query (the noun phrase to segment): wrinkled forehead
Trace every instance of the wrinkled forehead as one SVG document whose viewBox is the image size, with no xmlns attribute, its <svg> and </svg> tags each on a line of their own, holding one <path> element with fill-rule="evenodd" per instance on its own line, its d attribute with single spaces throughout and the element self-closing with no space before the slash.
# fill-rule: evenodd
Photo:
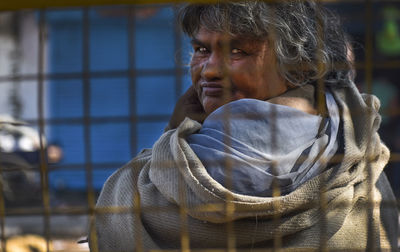
<svg viewBox="0 0 400 252">
<path fill-rule="evenodd" d="M 199 23 L 197 27 L 193 31 L 190 37 L 195 37 L 202 29 L 219 34 L 223 36 L 228 39 L 242 39 L 255 40 L 259 41 L 262 40 L 266 40 L 268 36 L 267 32 L 260 34 L 259 32 L 257 33 L 253 30 L 249 28 L 244 27 L 240 24 L 230 22 L 226 22 L 216 23 L 204 18 L 201 18 Z"/>
<path fill-rule="evenodd" d="M 207 27 L 201 26 L 198 30 L 193 36 L 191 40 L 191 44 L 213 44 L 219 47 L 230 46 L 246 45 L 247 47 L 254 46 L 259 46 L 263 44 L 268 44 L 268 40 L 264 38 L 255 38 L 254 36 L 250 36 L 241 34 L 233 34 L 226 31 L 211 30 Z"/>
</svg>

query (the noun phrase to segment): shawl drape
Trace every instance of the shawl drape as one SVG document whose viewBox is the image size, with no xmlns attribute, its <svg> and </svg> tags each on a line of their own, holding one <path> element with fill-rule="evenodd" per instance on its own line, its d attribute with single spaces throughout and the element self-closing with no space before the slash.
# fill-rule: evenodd
<svg viewBox="0 0 400 252">
<path fill-rule="evenodd" d="M 225 104 L 210 114 L 202 124 L 202 128 L 197 132 L 187 137 L 187 141 L 212 178 L 232 191 L 237 193 L 254 196 L 269 197 L 273 195 L 274 190 L 279 190 L 280 194 L 286 194 L 292 191 L 314 176 L 322 172 L 329 163 L 330 159 L 338 152 L 340 134 L 339 129 L 340 119 L 337 105 L 332 95 L 328 91 L 326 95 L 327 115 L 323 117 L 319 115 L 313 115 L 288 106 L 254 99 L 243 99 Z M 300 89 L 301 93 L 307 92 L 314 93 L 314 86 L 308 85 Z M 290 90 L 291 95 L 298 90 Z"/>
<path fill-rule="evenodd" d="M 276 245 L 288 250 L 329 248 L 335 250 L 363 250 L 367 248 L 379 248 L 383 250 L 395 250 L 397 245 L 397 213 L 394 196 L 382 171 L 389 158 L 389 150 L 381 141 L 377 132 L 380 123 L 379 108 L 379 99 L 370 95 L 360 95 L 354 85 L 349 87 L 338 88 L 331 91 L 340 109 L 344 138 L 344 153 L 336 163 L 332 163 L 325 171 L 309 180 L 287 195 L 271 197 L 258 197 L 238 194 L 234 193 L 212 179 L 185 139 L 189 135 L 199 130 L 202 126 L 197 122 L 186 118 L 177 129 L 167 131 L 158 140 L 151 149 L 144 150 L 135 158 L 112 175 L 105 184 L 97 203 L 94 219 L 95 226 L 90 235 L 90 245 L 92 250 L 107 251 L 129 251 L 159 249 L 216 248 L 272 248 Z"/>
</svg>

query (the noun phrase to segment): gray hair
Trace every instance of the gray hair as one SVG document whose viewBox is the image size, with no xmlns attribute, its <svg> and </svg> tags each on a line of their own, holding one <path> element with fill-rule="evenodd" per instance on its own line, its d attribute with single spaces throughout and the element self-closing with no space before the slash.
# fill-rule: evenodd
<svg viewBox="0 0 400 252">
<path fill-rule="evenodd" d="M 298 0 L 291 0 L 282 2 L 268 3 L 261 1 L 226 2 L 211 4 L 189 4 L 180 9 L 178 17 L 183 31 L 190 37 L 194 37 L 200 28 L 204 27 L 210 31 L 225 32 L 233 36 L 245 36 L 252 39 L 262 40 L 268 40 L 275 53 L 280 74 L 288 81 L 299 86 L 308 83 L 315 83 L 320 79 L 333 86 L 346 85 L 351 79 L 351 63 L 346 56 L 347 54 L 348 40 L 337 17 L 325 8 L 312 1 Z"/>
</svg>

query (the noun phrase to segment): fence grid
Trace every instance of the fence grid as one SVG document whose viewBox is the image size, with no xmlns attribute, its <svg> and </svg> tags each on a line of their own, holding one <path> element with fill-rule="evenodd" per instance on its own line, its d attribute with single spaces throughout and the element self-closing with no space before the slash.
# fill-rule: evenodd
<svg viewBox="0 0 400 252">
<path fill-rule="evenodd" d="M 0 159 L 0 216 L 1 250 L 7 252 L 7 243 L 10 238 L 6 227 L 11 217 L 32 216 L 41 217 L 41 228 L 47 251 L 61 251 L 54 248 L 53 240 L 58 239 L 54 234 L 53 216 L 85 216 L 91 234 L 88 238 L 96 244 L 95 222 L 97 215 L 107 213 L 128 213 L 140 220 L 142 212 L 167 212 L 171 210 L 161 207 L 141 207 L 139 195 L 134 197 L 135 207 L 104 209 L 95 207 L 100 188 L 95 186 L 100 176 L 106 177 L 130 160 L 125 156 L 134 157 L 146 145 L 160 135 L 172 112 L 145 110 L 139 100 L 170 99 L 164 110 L 169 110 L 189 85 L 187 39 L 181 32 L 175 20 L 180 1 L 155 0 L 149 1 L 125 1 L 94 0 L 86 3 L 77 0 L 59 1 L 29 1 L 0 1 L 0 18 L 11 14 L 15 17 L 33 16 L 37 26 L 36 35 L 38 48 L 31 49 L 37 53 L 36 71 L 31 72 L 15 71 L 0 75 L 0 93 L 11 85 L 23 84 L 33 88 L 36 104 L 35 115 L 19 118 L 39 132 L 39 165 L 30 171 L 39 176 L 40 190 L 40 205 L 12 205 L 7 198 L 7 174 L 14 172 L 26 173 L 26 168 L 4 166 Z M 354 40 L 355 67 L 357 74 L 356 82 L 365 93 L 374 93 L 377 81 L 386 76 L 391 82 L 400 68 L 400 53 L 396 56 L 388 56 L 379 52 L 377 34 L 388 22 L 382 13 L 374 12 L 388 6 L 397 10 L 398 14 L 393 24 L 400 21 L 400 2 L 391 0 L 379 1 L 368 0 L 317 1 L 339 13 Z M 396 195 L 396 202 L 381 203 L 399 209 L 400 203 L 400 165 L 400 134 L 391 138 L 391 134 L 400 128 L 400 95 L 388 102 L 381 112 L 387 121 L 380 132 L 392 149 L 387 171 L 388 176 Z M 153 21 L 164 14 L 164 9 L 170 23 L 164 24 L 169 30 L 172 46 L 161 49 L 174 51 L 173 65 L 146 67 L 141 66 L 143 45 L 154 41 L 141 41 L 139 35 L 147 36 L 146 32 L 163 23 L 164 19 Z M 124 30 L 124 52 L 127 56 L 126 66 L 119 69 L 97 67 L 94 52 L 102 41 L 93 35 L 102 33 L 96 27 Z M 69 31 L 69 27 L 81 29 L 75 40 L 67 41 L 81 50 L 77 55 L 82 70 L 76 70 L 73 61 L 66 71 L 53 71 L 52 66 L 63 48 L 55 49 L 62 37 L 62 31 Z M 56 104 L 58 98 L 53 96 L 62 81 L 78 83 L 79 91 L 78 104 L 70 114 L 66 109 L 66 115 L 55 116 L 55 110 L 49 106 Z M 122 113 L 95 115 L 94 107 L 99 105 L 99 110 L 103 109 L 101 99 L 122 102 L 123 98 L 111 100 L 118 93 L 113 93 L 118 86 L 100 94 L 98 89 L 103 82 L 120 80 L 128 98 Z M 73 154 L 79 152 L 79 157 L 67 162 L 49 163 L 47 153 L 52 137 L 64 134 L 63 129 L 74 128 L 78 129 L 62 139 L 69 146 L 65 150 Z M 79 202 L 58 204 L 59 198 L 68 194 L 68 187 L 61 182 L 54 182 L 57 172 L 73 177 L 78 173 L 84 186 L 68 197 L 77 197 Z M 179 210 L 181 225 L 181 251 L 192 251 L 190 245 L 188 213 L 189 206 L 183 205 Z M 227 239 L 227 251 L 237 252 L 234 222 L 230 222 L 226 227 Z M 206 212 L 224 208 L 228 220 L 236 211 L 233 204 L 205 205 L 197 210 Z M 325 185 L 321 184 L 319 203 L 323 222 L 327 222 L 327 200 L 323 192 Z M 374 184 L 369 183 L 368 219 L 373 219 L 375 205 L 373 191 Z M 154 92 L 161 93 L 154 99 L 147 92 L 152 82 L 171 78 L 170 84 L 158 83 Z M 116 143 L 107 148 L 101 145 L 103 139 L 110 140 L 125 133 L 124 144 Z M 68 23 L 50 15 L 56 13 L 60 14 L 66 11 L 78 12 Z M 327 225 L 321 225 L 320 250 L 327 251 Z M 368 247 L 375 248 L 373 221 L 368 221 Z M 277 231 L 272 242 L 275 251 L 281 249 L 285 241 Z M 117 149 L 114 159 L 102 156 L 113 148 L 128 148 L 121 155 Z M 325 95 L 317 98 L 319 111 L 324 115 L 325 105 Z M 137 251 L 144 251 L 142 238 L 136 236 Z M 22 20 L 14 19 L 10 25 L 22 29 Z M 274 184 L 273 197 L 281 196 L 280 187 Z M 181 202 L 186 202 L 187 192 L 182 189 L 179 197 Z M 162 34 L 158 37 L 153 35 L 152 39 L 162 43 L 164 38 Z M 324 90 L 324 82 L 319 80 L 317 90 Z M 277 227 L 282 216 L 276 214 L 275 218 Z M 69 95 L 60 88 L 57 92 L 61 95 Z M 21 46 L 23 38 L 17 38 L 22 41 L 17 41 L 14 46 Z M 400 85 L 395 83 L 395 89 L 399 95 Z M 173 89 L 170 93 L 165 93 L 169 84 Z M 0 22 L 0 41 L 5 36 L 2 32 Z M 274 147 L 277 140 L 272 136 L 271 142 Z M 370 165 L 368 171 L 370 178 L 373 171 Z M 228 173 L 233 169 L 227 161 Z M 363 13 L 354 11 L 361 6 Z M 155 128 L 161 132 L 148 133 Z M 345 9 L 345 15 L 339 12 L 341 8 Z M 60 38 L 55 38 L 53 34 L 59 34 Z M 110 41 L 118 39 L 109 36 Z M 98 251 L 95 244 L 92 251 Z M 273 208 L 280 209 L 279 203 Z M 389 103 L 399 105 L 389 107 Z M 232 200 L 227 195 L 227 203 Z M 227 181 L 228 188 L 232 181 Z"/>
</svg>

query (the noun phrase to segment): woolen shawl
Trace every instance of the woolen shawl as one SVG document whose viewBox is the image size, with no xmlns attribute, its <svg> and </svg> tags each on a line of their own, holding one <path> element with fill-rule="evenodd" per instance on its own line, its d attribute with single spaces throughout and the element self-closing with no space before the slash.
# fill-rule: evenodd
<svg viewBox="0 0 400 252">
<path fill-rule="evenodd" d="M 389 158 L 389 151 L 381 141 L 377 132 L 380 123 L 379 102 L 373 95 L 360 95 L 354 84 L 349 87 L 338 88 L 331 91 L 340 109 L 344 138 L 344 153 L 339 162 L 331 165 L 325 171 L 309 180 L 295 190 L 286 195 L 271 197 L 258 197 L 234 193 L 212 179 L 185 139 L 200 129 L 202 125 L 188 118 L 176 129 L 165 132 L 154 145 L 152 149 L 144 150 L 133 160 L 113 174 L 104 185 L 96 206 L 95 227 L 90 234 L 90 246 L 93 251 L 146 251 L 155 249 L 222 248 L 261 248 L 265 249 L 280 246 L 287 250 L 318 249 L 325 246 L 333 250 L 364 250 L 368 248 L 379 248 L 383 250 L 396 250 L 397 242 L 397 214 L 393 193 L 382 171 Z M 301 94 L 302 88 L 294 90 L 294 96 Z"/>
<path fill-rule="evenodd" d="M 269 197 L 273 195 L 274 190 L 278 190 L 282 194 L 286 194 L 294 190 L 309 179 L 322 172 L 338 149 L 339 114 L 337 105 L 331 94 L 326 92 L 326 104 L 328 116 L 324 117 L 310 114 L 288 106 L 254 99 L 242 99 L 225 104 L 212 113 L 205 119 L 199 132 L 190 135 L 186 139 L 189 145 L 205 167 L 212 178 L 229 189 L 233 192 L 247 195 Z"/>
</svg>

